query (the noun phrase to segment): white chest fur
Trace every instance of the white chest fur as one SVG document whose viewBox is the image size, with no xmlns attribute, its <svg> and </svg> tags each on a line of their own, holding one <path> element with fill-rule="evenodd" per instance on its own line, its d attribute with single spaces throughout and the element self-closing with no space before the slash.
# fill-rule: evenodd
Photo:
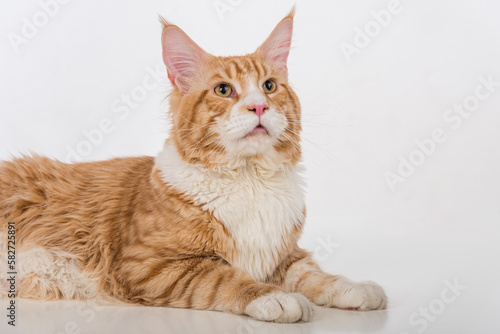
<svg viewBox="0 0 500 334">
<path fill-rule="evenodd" d="M 194 197 L 197 203 L 203 206 L 203 209 L 212 212 L 217 219 L 223 223 L 231 234 L 237 245 L 239 257 L 232 261 L 232 265 L 245 271 L 254 279 L 262 281 L 273 272 L 279 262 L 278 255 L 284 246 L 284 241 L 295 226 L 303 221 L 304 195 L 301 176 L 299 175 L 300 167 L 296 167 L 280 170 L 270 173 L 261 173 L 254 167 L 247 166 L 240 168 L 237 172 L 224 174 L 208 170 L 202 167 L 188 164 L 181 159 L 172 145 L 167 145 L 156 159 L 156 165 L 162 172 L 164 181 L 179 190 Z"/>
</svg>

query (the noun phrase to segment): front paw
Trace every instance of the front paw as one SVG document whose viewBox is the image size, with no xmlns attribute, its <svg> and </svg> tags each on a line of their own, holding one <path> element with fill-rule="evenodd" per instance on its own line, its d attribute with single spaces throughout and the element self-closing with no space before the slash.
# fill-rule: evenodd
<svg viewBox="0 0 500 334">
<path fill-rule="evenodd" d="M 271 321 L 283 323 L 291 323 L 299 321 L 309 321 L 313 314 L 312 304 L 303 295 L 296 293 L 292 294 L 278 293 L 267 295 L 258 298 L 249 303 L 244 313 L 257 320 L 266 321 Z"/>
<path fill-rule="evenodd" d="M 345 309 L 366 311 L 364 310 L 376 310 L 385 309 L 387 305 L 387 297 L 381 286 L 376 283 L 371 281 L 355 282 L 349 280 L 344 277 L 339 278 L 323 291 L 319 298 L 315 302 L 319 305 L 330 307 L 335 307 Z"/>
</svg>

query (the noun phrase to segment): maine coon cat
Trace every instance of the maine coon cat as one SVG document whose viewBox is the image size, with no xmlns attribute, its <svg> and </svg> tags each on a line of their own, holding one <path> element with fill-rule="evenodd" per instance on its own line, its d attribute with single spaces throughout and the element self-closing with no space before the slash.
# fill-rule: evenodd
<svg viewBox="0 0 500 334">
<path fill-rule="evenodd" d="M 244 56 L 216 57 L 204 51 L 179 28 L 163 19 L 162 45 L 163 57 L 173 89 L 169 98 L 172 129 L 163 149 L 157 157 L 118 158 L 106 161 L 67 164 L 39 156 L 30 156 L 3 162 L 0 166 L 0 236 L 4 258 L 8 222 L 15 222 L 17 242 L 18 297 L 41 299 L 107 299 L 136 304 L 212 310 L 243 314 L 260 320 L 282 322 L 308 321 L 313 313 L 312 303 L 322 306 L 361 310 L 384 309 L 387 299 L 381 287 L 372 282 L 353 282 L 344 277 L 323 272 L 308 252 L 296 246 L 306 218 L 300 160 L 301 109 L 298 98 L 288 83 L 286 64 L 291 45 L 293 18 L 292 12 L 283 19 L 255 52 Z M 5 275 L 7 268 L 1 267 L 0 275 Z M 2 257 L 0 266 L 5 266 L 7 260 Z"/>
</svg>

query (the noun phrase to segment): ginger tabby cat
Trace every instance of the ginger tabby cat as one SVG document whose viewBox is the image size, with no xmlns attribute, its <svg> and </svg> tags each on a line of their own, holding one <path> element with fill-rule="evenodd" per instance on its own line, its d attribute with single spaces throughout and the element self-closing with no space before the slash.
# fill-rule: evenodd
<svg viewBox="0 0 500 334">
<path fill-rule="evenodd" d="M 286 62 L 290 50 L 293 22 L 293 11 L 279 23 L 266 40 L 254 53 L 243 56 L 217 57 L 205 52 L 179 28 L 163 19 L 162 45 L 163 57 L 173 89 L 169 98 L 172 128 L 163 150 L 157 157 L 118 158 L 106 161 L 67 164 L 39 156 L 18 158 L 0 163 L 0 237 L 3 257 L 6 253 L 7 221 L 15 222 L 18 254 L 18 297 L 44 299 L 63 299 L 110 300 L 137 304 L 224 311 L 266 321 L 285 322 L 308 321 L 313 315 L 312 303 L 327 307 L 363 310 L 384 309 L 388 301 L 381 287 L 372 282 L 353 282 L 341 276 L 324 273 L 308 253 L 297 245 L 305 219 L 305 210 L 300 150 L 301 112 L 298 98 L 288 83 Z M 1 258 L 0 275 L 6 274 L 6 258 Z M 1 276 L 0 294 L 6 295 L 5 278 Z"/>
</svg>

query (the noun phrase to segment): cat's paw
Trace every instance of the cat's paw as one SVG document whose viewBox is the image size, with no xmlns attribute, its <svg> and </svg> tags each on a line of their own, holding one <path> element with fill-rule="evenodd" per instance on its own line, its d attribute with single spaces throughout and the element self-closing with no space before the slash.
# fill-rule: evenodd
<svg viewBox="0 0 500 334">
<path fill-rule="evenodd" d="M 280 293 L 275 293 L 260 297 L 254 300 L 248 304 L 244 313 L 255 319 L 263 321 L 271 321 L 283 323 L 291 323 L 299 321 L 299 320 L 306 321 L 310 320 L 313 314 L 313 307 L 310 301 L 302 295 L 297 293 L 290 294 Z"/>
<path fill-rule="evenodd" d="M 328 287 L 317 300 L 319 305 L 334 307 L 345 309 L 366 311 L 367 310 L 376 310 L 385 309 L 387 305 L 387 297 L 381 286 L 376 283 L 371 281 L 355 282 L 349 280 L 345 278 L 341 278 L 335 282 L 332 286 Z"/>
</svg>

